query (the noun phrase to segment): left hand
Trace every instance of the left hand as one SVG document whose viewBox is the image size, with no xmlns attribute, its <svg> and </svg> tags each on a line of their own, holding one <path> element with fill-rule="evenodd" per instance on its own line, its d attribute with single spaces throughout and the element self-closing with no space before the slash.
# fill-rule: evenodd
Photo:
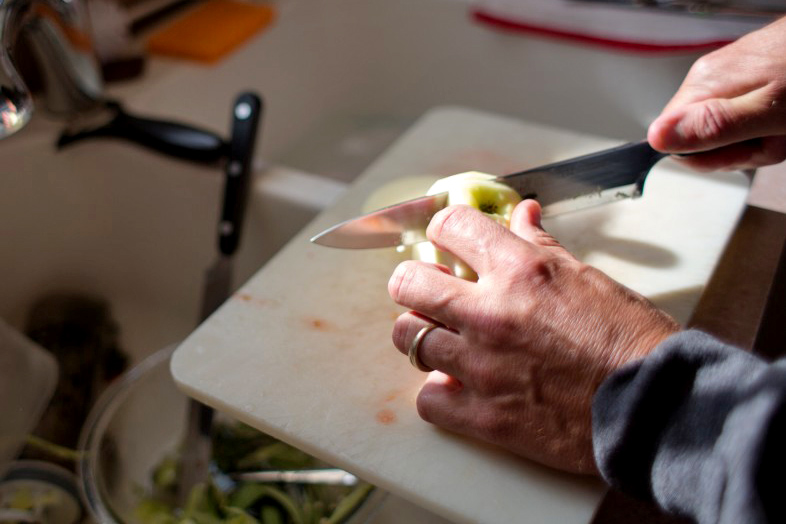
<svg viewBox="0 0 786 524">
<path fill-rule="evenodd" d="M 648 130 L 648 141 L 657 150 L 669 153 L 700 153 L 679 159 L 694 169 L 702 171 L 749 169 L 780 163 L 786 159 L 786 28 L 786 16 L 774 22 L 698 59 L 688 73 L 679 89 Z"/>
<path fill-rule="evenodd" d="M 550 466 L 573 472 L 596 473 L 591 440 L 591 399 L 603 378 L 627 361 L 645 355 L 680 326 L 643 297 L 612 280 L 603 273 L 578 261 L 540 227 L 540 206 L 529 199 L 519 204 L 513 214 L 510 231 L 470 207 L 452 206 L 437 214 L 428 228 L 428 237 L 438 248 L 449 251 L 469 264 L 480 275 L 476 284 L 456 278 L 444 267 L 411 260 L 398 265 L 389 282 L 389 292 L 394 301 L 414 311 L 399 316 L 393 329 L 393 342 L 404 354 L 417 332 L 431 321 L 442 326 L 427 333 L 419 348 L 420 361 L 433 369 L 417 397 L 417 408 L 422 418 L 441 427 L 495 444 Z"/>
</svg>

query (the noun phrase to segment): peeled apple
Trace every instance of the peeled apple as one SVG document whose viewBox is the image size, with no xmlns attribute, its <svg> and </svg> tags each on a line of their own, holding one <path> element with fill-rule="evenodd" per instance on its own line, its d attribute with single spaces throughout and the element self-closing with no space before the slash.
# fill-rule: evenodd
<svg viewBox="0 0 786 524">
<path fill-rule="evenodd" d="M 448 205 L 466 205 L 476 208 L 505 227 L 509 227 L 512 213 L 516 205 L 522 200 L 519 194 L 508 186 L 497 181 L 494 175 L 474 171 L 454 175 L 437 180 L 430 188 L 426 194 L 430 195 L 444 192 L 448 193 Z M 457 277 L 476 282 L 478 276 L 467 264 L 451 254 L 437 249 L 429 242 L 424 242 L 412 246 L 412 258 L 428 262 L 442 264 L 450 268 Z"/>
</svg>

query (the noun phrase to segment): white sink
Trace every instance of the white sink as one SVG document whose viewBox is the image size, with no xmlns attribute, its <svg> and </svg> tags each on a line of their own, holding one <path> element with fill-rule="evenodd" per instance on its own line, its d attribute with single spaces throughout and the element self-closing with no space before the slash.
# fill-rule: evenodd
<svg viewBox="0 0 786 524">
<path fill-rule="evenodd" d="M 185 336 L 197 325 L 204 273 L 217 254 L 217 226 L 223 188 L 223 175 L 220 167 L 208 167 L 170 159 L 129 144 L 111 141 L 95 142 L 56 152 L 53 146 L 57 126 L 40 120 L 17 136 L 0 144 L 0 238 L 4 239 L 0 248 L 0 315 L 21 329 L 32 302 L 49 292 L 62 291 L 91 295 L 107 300 L 120 327 L 121 346 L 136 360 Z M 342 183 L 283 167 L 256 168 L 243 236 L 235 261 L 235 284 L 242 283 L 308 221 L 345 189 Z"/>
<path fill-rule="evenodd" d="M 40 119 L 19 135 L 0 144 L 0 200 L 0 238 L 4 239 L 0 252 L 0 316 L 21 330 L 33 302 L 52 291 L 65 291 L 106 299 L 120 328 L 120 343 L 135 363 L 159 349 L 184 338 L 197 326 L 204 271 L 214 261 L 222 184 L 220 170 L 172 160 L 123 143 L 102 142 L 55 153 L 53 145 L 58 127 Z M 235 285 L 242 284 L 314 216 L 343 192 L 347 184 L 285 167 L 258 167 L 249 201 L 243 237 L 235 261 Z M 414 523 L 435 524 L 446 521 L 398 497 L 389 494 L 373 519 L 374 524 Z"/>
</svg>

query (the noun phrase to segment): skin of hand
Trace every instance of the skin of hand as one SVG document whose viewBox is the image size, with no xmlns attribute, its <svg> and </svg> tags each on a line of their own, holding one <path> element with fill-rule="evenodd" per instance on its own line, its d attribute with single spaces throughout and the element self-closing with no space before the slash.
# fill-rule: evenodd
<svg viewBox="0 0 786 524">
<path fill-rule="evenodd" d="M 513 212 L 510 231 L 469 206 L 451 206 L 437 213 L 427 229 L 428 237 L 437 247 L 459 256 L 480 275 L 476 283 L 454 277 L 446 267 L 413 260 L 400 263 L 389 280 L 388 291 L 395 302 L 412 310 L 396 319 L 392 336 L 394 344 L 404 354 L 417 332 L 429 322 L 440 324 L 422 339 L 418 355 L 424 364 L 433 369 L 417 396 L 417 410 L 423 419 L 445 429 L 498 445 L 515 453 L 556 468 L 577 473 L 597 474 L 591 444 L 591 403 L 594 392 L 607 375 L 628 361 L 645 355 L 680 326 L 643 297 L 616 282 L 598 270 L 578 261 L 540 227 L 540 206 L 533 200 L 524 200 Z"/>
<path fill-rule="evenodd" d="M 703 171 L 723 169 L 749 169 L 778 163 L 786 159 L 786 50 L 786 16 L 698 59 L 690 69 L 679 89 L 648 130 L 648 141 L 657 150 L 674 154 L 713 151 L 681 159 L 690 167 Z"/>
</svg>

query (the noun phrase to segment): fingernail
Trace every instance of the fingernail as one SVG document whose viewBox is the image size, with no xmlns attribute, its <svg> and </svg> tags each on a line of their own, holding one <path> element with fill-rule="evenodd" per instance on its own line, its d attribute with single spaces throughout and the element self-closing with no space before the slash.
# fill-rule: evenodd
<svg viewBox="0 0 786 524">
<path fill-rule="evenodd" d="M 542 230 L 542 209 L 540 205 L 537 201 L 532 201 L 533 203 L 528 207 L 529 217 L 529 222 L 535 227 Z"/>
<path fill-rule="evenodd" d="M 684 143 L 685 139 L 683 119 L 679 115 L 673 114 L 663 115 L 654 121 L 651 125 L 648 133 L 648 137 L 651 143 L 658 149 L 663 150 L 667 150 L 681 147 Z"/>
</svg>

